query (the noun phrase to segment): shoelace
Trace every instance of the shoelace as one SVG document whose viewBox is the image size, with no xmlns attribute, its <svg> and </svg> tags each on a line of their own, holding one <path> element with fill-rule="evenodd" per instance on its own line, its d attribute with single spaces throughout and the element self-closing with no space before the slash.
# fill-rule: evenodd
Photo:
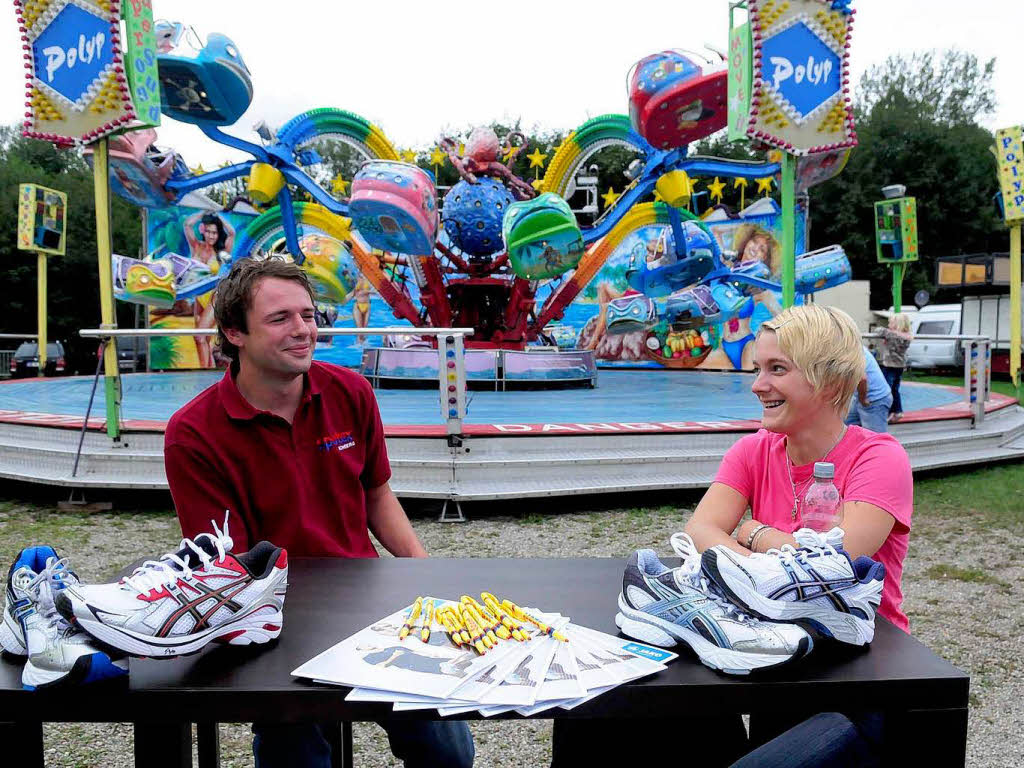
<svg viewBox="0 0 1024 768">
<path fill-rule="evenodd" d="M 66 619 L 57 612 L 54 600 L 54 592 L 63 590 L 71 573 L 67 567 L 68 558 L 49 557 L 46 562 L 46 567 L 29 582 L 25 587 L 30 596 L 38 614 L 44 621 L 48 627 L 56 626 L 61 634 L 74 633 L 75 629 Z"/>
<path fill-rule="evenodd" d="M 711 600 L 724 609 L 727 615 L 731 615 L 741 622 L 751 619 L 750 615 L 743 612 L 739 607 L 734 604 L 711 582 L 704 575 L 701 569 L 701 558 L 692 539 L 687 533 L 674 533 L 670 538 L 671 545 L 675 553 L 683 560 L 679 569 L 688 579 L 694 587 L 706 594 Z"/>
<path fill-rule="evenodd" d="M 189 564 L 175 553 L 166 553 L 157 561 L 146 561 L 129 576 L 123 579 L 122 584 L 130 587 L 140 594 L 144 594 L 154 589 L 172 585 L 182 576 L 187 580 L 191 579 L 193 571 Z M 210 520 L 215 534 L 204 533 L 199 535 L 193 540 L 185 538 L 179 543 L 179 551 L 186 548 L 195 553 L 204 568 L 209 567 L 214 561 L 212 557 L 195 543 L 204 538 L 208 539 L 215 545 L 218 554 L 216 560 L 218 564 L 224 561 L 226 553 L 233 547 L 233 542 L 228 533 L 228 512 L 226 509 L 223 529 L 219 528 L 214 520 Z"/>
<path fill-rule="evenodd" d="M 813 554 L 836 556 L 838 554 L 833 544 L 829 542 L 828 534 L 815 532 L 809 529 L 801 529 L 795 533 L 800 547 L 786 544 L 779 548 L 773 548 L 766 551 L 764 555 L 770 557 L 777 557 L 785 563 L 792 563 L 794 560 L 806 566 L 808 555 Z"/>
</svg>

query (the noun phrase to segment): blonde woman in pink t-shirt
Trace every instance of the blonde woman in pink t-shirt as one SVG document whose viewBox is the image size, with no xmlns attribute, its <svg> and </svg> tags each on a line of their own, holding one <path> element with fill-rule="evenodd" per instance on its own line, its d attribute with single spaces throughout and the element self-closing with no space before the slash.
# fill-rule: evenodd
<svg viewBox="0 0 1024 768">
<path fill-rule="evenodd" d="M 893 437 L 843 424 L 847 405 L 865 370 L 860 334 L 853 320 L 839 309 L 814 305 L 792 307 L 762 325 L 755 342 L 754 362 L 756 374 L 751 391 L 761 400 L 763 429 L 741 439 L 726 453 L 715 479 L 685 529 L 700 550 L 723 544 L 740 553 L 762 552 L 788 544 L 798 546 L 791 533 L 802 526 L 800 510 L 805 491 L 812 481 L 814 462 L 829 461 L 835 465 L 835 483 L 843 498 L 844 548 L 853 559 L 864 554 L 882 562 L 886 569 L 886 581 L 879 613 L 907 632 L 909 624 L 902 610 L 901 578 L 911 521 L 913 499 L 911 469 L 905 451 Z M 746 509 L 751 508 L 753 518 L 742 521 Z"/>
<path fill-rule="evenodd" d="M 762 405 L 762 430 L 739 439 L 725 455 L 716 477 L 685 528 L 700 551 L 720 544 L 744 555 L 797 544 L 792 533 L 802 527 L 801 509 L 804 493 L 813 480 L 813 463 L 826 460 L 835 466 L 835 483 L 843 499 L 843 547 L 852 559 L 865 554 L 885 564 L 886 576 L 879 613 L 906 632 L 910 627 L 902 608 L 901 578 L 910 529 L 913 504 L 912 476 L 908 457 L 900 444 L 890 436 L 843 424 L 851 397 L 866 373 L 859 330 L 853 320 L 839 309 L 817 305 L 791 307 L 762 325 L 754 343 L 755 379 L 751 389 Z M 877 717 L 858 718 L 856 725 L 839 713 L 827 713 L 808 720 L 741 760 L 737 765 L 764 764 L 776 750 L 786 750 L 807 738 L 813 740 L 823 731 L 845 751 L 874 747 L 872 733 L 877 731 Z M 758 743 L 782 729 L 777 722 L 758 727 L 751 719 L 751 743 Z M 749 507 L 753 518 L 742 520 Z"/>
</svg>

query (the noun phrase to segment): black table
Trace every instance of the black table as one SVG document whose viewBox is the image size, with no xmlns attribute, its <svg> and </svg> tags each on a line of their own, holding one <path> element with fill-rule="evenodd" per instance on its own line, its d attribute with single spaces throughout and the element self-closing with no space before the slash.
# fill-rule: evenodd
<svg viewBox="0 0 1024 768">
<path fill-rule="evenodd" d="M 212 732 L 215 722 L 373 721 L 391 715 L 390 704 L 344 701 L 349 689 L 317 685 L 290 676 L 291 669 L 424 593 L 451 598 L 487 590 L 525 605 L 560 611 L 580 624 L 615 635 L 615 600 L 621 585 L 623 559 L 404 559 L 352 560 L 292 558 L 283 632 L 276 645 L 241 647 L 215 645 L 194 656 L 168 660 L 131 660 L 129 684 L 107 688 L 28 692 L 21 690 L 20 667 L 8 661 L 0 663 L 0 724 L 0 740 L 8 757 L 19 766 L 41 765 L 42 721 L 130 722 L 136 723 L 136 764 L 154 768 L 188 765 L 190 724 L 182 716 Z M 685 647 L 664 672 L 617 688 L 569 712 L 555 707 L 538 715 L 543 718 L 640 718 L 663 715 L 672 710 L 706 715 L 788 711 L 876 711 L 881 709 L 901 717 L 900 743 L 893 746 L 932 766 L 963 766 L 966 752 L 969 677 L 884 620 L 877 620 L 874 643 L 864 649 L 820 642 L 812 655 L 795 666 L 767 675 L 728 677 L 702 666 Z M 436 718 L 436 712 L 429 710 L 393 715 L 406 718 Z M 19 743 L 23 752 L 17 762 L 10 748 Z"/>
</svg>

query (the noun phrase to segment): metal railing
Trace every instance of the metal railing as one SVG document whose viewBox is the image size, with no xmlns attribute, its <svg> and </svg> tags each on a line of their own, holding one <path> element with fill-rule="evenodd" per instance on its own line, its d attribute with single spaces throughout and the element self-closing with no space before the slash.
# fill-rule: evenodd
<svg viewBox="0 0 1024 768">
<path fill-rule="evenodd" d="M 438 336 L 438 351 L 439 357 L 438 380 L 441 418 L 445 423 L 450 442 L 457 440 L 463 431 L 463 423 L 466 413 L 466 379 L 464 345 L 465 337 L 474 333 L 474 328 L 425 328 L 405 326 L 386 327 L 347 328 L 322 328 L 317 331 L 318 337 L 391 335 L 415 333 L 420 336 Z M 85 434 L 99 378 L 103 370 L 103 354 L 106 345 L 111 339 L 139 337 L 145 338 L 169 336 L 213 336 L 219 332 L 215 329 L 112 329 L 81 329 L 78 334 L 84 338 L 94 338 L 100 341 L 99 360 L 75 459 L 72 477 L 76 474 Z"/>
<path fill-rule="evenodd" d="M 964 349 L 964 380 L 965 402 L 972 415 L 973 426 L 981 424 L 985 417 L 985 403 L 990 399 L 991 389 L 991 357 L 992 339 L 986 336 L 968 335 L 943 335 L 924 334 L 912 336 L 914 341 L 958 341 Z M 881 334 L 873 333 L 860 334 L 865 339 L 882 339 Z"/>
</svg>

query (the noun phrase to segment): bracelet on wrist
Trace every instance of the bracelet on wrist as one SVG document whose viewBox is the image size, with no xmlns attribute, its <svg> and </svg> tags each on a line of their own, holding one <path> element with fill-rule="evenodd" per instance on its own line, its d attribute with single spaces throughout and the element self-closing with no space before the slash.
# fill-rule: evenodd
<svg viewBox="0 0 1024 768">
<path fill-rule="evenodd" d="M 757 552 L 757 544 L 759 540 L 767 531 L 771 530 L 771 526 L 767 525 L 764 525 L 756 531 L 754 536 L 751 539 L 751 544 L 748 548 L 753 552 Z"/>
<path fill-rule="evenodd" d="M 747 537 L 744 544 L 749 549 L 753 549 L 753 544 L 757 536 L 765 529 L 769 527 L 767 524 L 761 523 L 754 528 Z"/>
</svg>

